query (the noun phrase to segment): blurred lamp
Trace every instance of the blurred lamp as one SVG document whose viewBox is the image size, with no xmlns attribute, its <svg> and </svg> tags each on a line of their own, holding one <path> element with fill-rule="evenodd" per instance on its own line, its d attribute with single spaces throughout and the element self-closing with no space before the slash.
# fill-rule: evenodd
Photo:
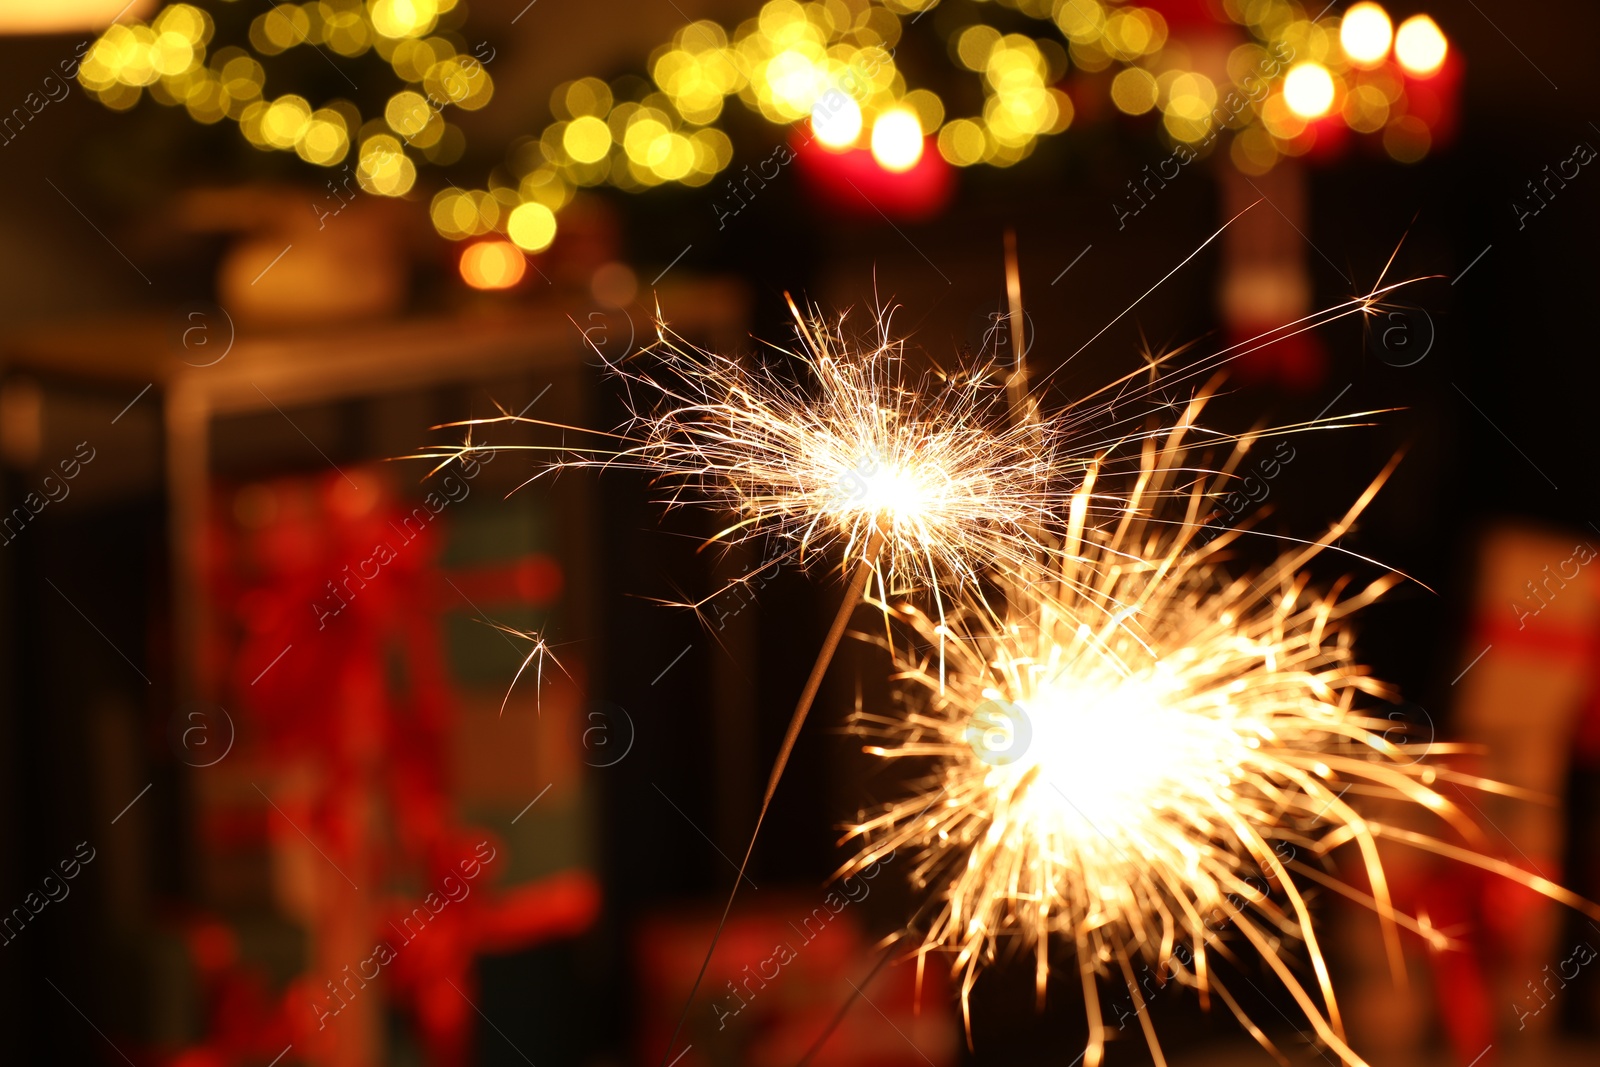
<svg viewBox="0 0 1600 1067">
<path fill-rule="evenodd" d="M 124 16 L 141 17 L 148 15 L 155 6 L 154 0 L 0 0 L 0 34 L 41 34 L 103 29 Z"/>
</svg>

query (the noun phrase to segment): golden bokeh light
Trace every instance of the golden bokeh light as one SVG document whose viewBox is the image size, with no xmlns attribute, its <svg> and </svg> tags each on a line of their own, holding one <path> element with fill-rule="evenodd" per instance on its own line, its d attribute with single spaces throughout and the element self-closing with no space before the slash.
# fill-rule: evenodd
<svg viewBox="0 0 1600 1067">
<path fill-rule="evenodd" d="M 516 207 L 510 214 L 506 229 L 508 236 L 519 248 L 529 252 L 537 252 L 548 248 L 556 236 L 557 224 L 553 211 L 542 203 L 526 202 Z"/>
<path fill-rule="evenodd" d="M 181 74 L 190 69 L 195 63 L 195 46 L 178 32 L 168 31 L 160 33 L 150 47 L 150 64 L 157 74 L 164 76 L 173 76 Z"/>
<path fill-rule="evenodd" d="M 697 151 L 704 154 L 704 173 L 707 178 L 729 166 L 733 157 L 733 145 L 731 139 L 720 130 L 713 128 L 705 128 L 695 131 L 693 138 Z"/>
<path fill-rule="evenodd" d="M 362 143 L 359 161 L 356 170 L 358 181 L 366 191 L 379 195 L 396 197 L 405 195 L 414 185 L 416 174 L 415 164 L 405 155 L 399 140 L 387 134 L 379 134 L 368 138 Z"/>
<path fill-rule="evenodd" d="M 419 37 L 430 31 L 437 22 L 440 7 L 436 0 L 369 0 L 368 11 L 372 24 L 378 33 L 389 38 Z"/>
<path fill-rule="evenodd" d="M 1113 79 L 1111 87 L 1111 96 L 1114 104 L 1123 112 L 1136 115 L 1146 113 L 1155 107 L 1158 97 L 1158 86 L 1156 80 L 1148 71 L 1135 67 L 1131 67 L 1118 73 Z"/>
<path fill-rule="evenodd" d="M 1281 156 L 1271 134 L 1261 127 L 1252 127 L 1242 131 L 1233 140 L 1230 146 L 1230 157 L 1235 166 L 1245 175 L 1260 176 L 1271 170 Z"/>
<path fill-rule="evenodd" d="M 369 50 L 373 44 L 374 32 L 364 16 L 359 0 L 343 0 L 339 3 L 323 0 L 317 6 L 323 24 L 322 37 L 325 44 L 337 54 L 352 58 L 363 54 Z"/>
<path fill-rule="evenodd" d="M 1218 96 L 1215 84 L 1203 74 L 1188 72 L 1172 74 L 1158 79 L 1158 83 L 1166 99 L 1163 105 L 1163 126 L 1177 140 L 1191 144 L 1201 143 L 1214 132 L 1213 112 L 1217 104 Z"/>
<path fill-rule="evenodd" d="M 570 119 L 586 116 L 604 116 L 613 108 L 614 100 L 610 87 L 600 78 L 585 77 L 558 87 L 551 96 L 552 110 L 559 118 Z"/>
<path fill-rule="evenodd" d="M 537 167 L 523 175 L 517 187 L 518 196 L 523 200 L 542 204 L 553 211 L 558 211 L 569 202 L 575 191 L 556 168 L 545 165 Z"/>
<path fill-rule="evenodd" d="M 261 120 L 261 131 L 264 142 L 272 147 L 285 150 L 293 149 L 310 120 L 311 110 L 309 103 L 303 98 L 296 95 L 287 95 L 271 102 Z"/>
<path fill-rule="evenodd" d="M 210 16 L 201 9 L 185 3 L 178 3 L 165 7 L 150 24 L 157 33 L 174 33 L 193 46 L 201 46 L 210 40 L 214 28 Z"/>
<path fill-rule="evenodd" d="M 880 114 L 873 124 L 871 136 L 871 151 L 878 164 L 887 170 L 898 172 L 909 170 L 920 161 L 924 148 L 924 134 L 917 116 L 908 108 L 895 108 Z"/>
<path fill-rule="evenodd" d="M 238 120 L 246 105 L 253 101 L 260 99 L 265 82 L 265 73 L 261 64 L 248 55 L 238 54 L 226 59 L 218 69 L 218 77 L 229 101 L 229 115 Z M 213 62 L 222 61 L 232 50 L 226 50 L 218 53 Z"/>
<path fill-rule="evenodd" d="M 956 119 L 945 125 L 940 131 L 938 141 L 939 151 L 946 160 L 958 166 L 972 166 L 983 161 L 987 147 L 987 140 L 982 126 L 970 119 Z"/>
<path fill-rule="evenodd" d="M 437 193 L 430 205 L 430 218 L 437 232 L 450 239 L 460 239 L 474 235 L 478 213 L 468 194 L 453 188 L 448 188 Z"/>
<path fill-rule="evenodd" d="M 1106 12 L 1098 0 L 1062 0 L 1054 5 L 1053 18 L 1063 35 L 1076 45 L 1096 42 L 1104 32 L 1106 21 Z"/>
<path fill-rule="evenodd" d="M 265 55 L 273 55 L 307 42 L 311 27 L 309 16 L 300 7 L 291 4 L 276 5 L 252 21 L 249 32 L 250 41 L 257 51 Z"/>
<path fill-rule="evenodd" d="M 610 130 L 604 119 L 591 114 L 584 114 L 568 123 L 562 134 L 562 145 L 568 156 L 580 163 L 595 163 L 607 157 L 613 143 Z"/>
<path fill-rule="evenodd" d="M 321 109 L 312 113 L 296 141 L 295 150 L 304 161 L 323 166 L 333 166 L 343 161 L 349 150 L 349 137 L 344 118 L 339 112 L 331 109 Z"/>
<path fill-rule="evenodd" d="M 1119 59 L 1130 61 L 1139 56 L 1159 52 L 1166 42 L 1168 30 L 1165 19 L 1155 10 L 1133 7 L 1124 7 L 1114 11 L 1107 19 L 1104 28 L 1104 42 L 1110 52 Z"/>
<path fill-rule="evenodd" d="M 955 51 L 960 62 L 970 70 L 980 72 L 984 70 L 989 56 L 1001 37 L 1000 32 L 991 26 L 981 24 L 968 27 L 955 36 Z"/>
<path fill-rule="evenodd" d="M 1029 153 L 1038 137 L 1064 128 L 1072 114 L 1065 94 L 1048 86 L 1049 64 L 1038 43 L 1024 35 L 1012 34 L 998 39 L 988 53 L 983 74 L 989 90 L 982 115 L 987 137 L 993 143 L 994 153 L 985 160 L 1005 165 L 1021 159 Z"/>
<path fill-rule="evenodd" d="M 670 47 L 658 50 L 650 64 L 652 78 L 687 121 L 703 124 L 715 121 L 721 113 L 725 97 L 743 88 L 747 81 L 741 66 L 729 49 L 727 35 L 720 25 L 708 20 L 691 23 L 676 35 Z"/>
<path fill-rule="evenodd" d="M 1343 110 L 1345 120 L 1352 130 L 1362 133 L 1372 133 L 1382 129 L 1388 121 L 1390 113 L 1390 102 L 1381 88 L 1372 84 L 1360 84 L 1351 89 L 1346 97 Z"/>
<path fill-rule="evenodd" d="M 693 142 L 682 133 L 674 131 L 659 140 L 651 154 L 654 160 L 651 166 L 657 176 L 664 180 L 677 181 L 686 178 L 693 170 L 697 158 Z"/>
<path fill-rule="evenodd" d="M 1389 16 L 1379 4 L 1363 1 L 1346 11 L 1340 25 L 1340 44 L 1346 56 L 1357 67 L 1370 67 L 1379 64 L 1387 57 L 1393 38 L 1393 27 Z"/>
<path fill-rule="evenodd" d="M 384 48 L 387 52 L 389 63 L 397 76 L 408 83 L 421 82 L 427 71 L 435 64 L 455 55 L 454 46 L 440 38 L 420 40 L 407 38 L 396 42 L 385 41 Z"/>
<path fill-rule="evenodd" d="M 409 141 L 428 126 L 434 115 L 432 108 L 425 97 L 412 90 L 405 90 L 392 96 L 385 107 L 385 121 L 396 134 Z"/>
<path fill-rule="evenodd" d="M 860 107 L 853 98 L 833 90 L 823 95 L 813 109 L 810 121 L 813 133 L 820 144 L 833 149 L 843 149 L 851 147 L 857 140 L 863 127 L 863 117 Z"/>
<path fill-rule="evenodd" d="M 454 56 L 433 64 L 423 76 L 423 88 L 436 99 L 466 110 L 478 110 L 490 103 L 493 93 L 493 81 L 477 59 Z"/>
<path fill-rule="evenodd" d="M 1336 88 L 1332 76 L 1326 67 L 1314 62 L 1304 62 L 1292 67 L 1284 79 L 1283 90 L 1284 98 L 1290 110 L 1300 117 L 1306 119 L 1315 119 L 1327 114 L 1334 102 Z"/>
<path fill-rule="evenodd" d="M 1432 136 L 1427 124 L 1414 116 L 1399 116 L 1384 129 L 1383 136 L 1384 148 L 1391 157 L 1400 163 L 1415 163 L 1427 156 L 1432 144 Z"/>
<path fill-rule="evenodd" d="M 926 132 L 939 129 L 945 121 L 945 107 L 939 96 L 930 90 L 917 89 L 909 92 L 899 101 L 899 106 L 909 110 L 915 114 L 922 130 Z"/>
<path fill-rule="evenodd" d="M 1297 138 L 1306 130 L 1307 120 L 1295 113 L 1289 106 L 1283 93 L 1275 93 L 1262 102 L 1260 110 L 1260 117 L 1262 125 L 1269 134 L 1280 142 L 1280 151 L 1286 147 L 1285 143 Z"/>
<path fill-rule="evenodd" d="M 1445 36 L 1435 21 L 1427 15 L 1416 15 L 1403 21 L 1396 33 L 1394 43 L 1396 57 L 1401 66 L 1409 73 L 1418 77 L 1426 77 L 1436 73 L 1443 64 L 1447 54 L 1448 46 Z"/>
<path fill-rule="evenodd" d="M 204 125 L 212 125 L 227 117 L 228 94 L 214 73 L 208 71 L 185 95 L 184 104 L 192 119 Z"/>
</svg>

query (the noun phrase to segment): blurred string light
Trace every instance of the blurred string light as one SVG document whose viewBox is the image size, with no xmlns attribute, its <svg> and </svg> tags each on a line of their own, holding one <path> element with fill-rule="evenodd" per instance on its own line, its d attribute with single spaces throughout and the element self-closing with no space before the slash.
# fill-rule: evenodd
<svg viewBox="0 0 1600 1067">
<path fill-rule="evenodd" d="M 1175 36 L 1162 12 L 1130 0 L 995 0 L 1007 24 L 1041 23 L 1042 35 L 1004 31 L 979 17 L 947 31 L 945 44 L 953 66 L 974 76 L 978 110 L 954 114 L 937 92 L 911 87 L 895 59 L 905 28 L 938 0 L 768 0 L 753 17 L 729 29 L 712 20 L 691 21 L 649 56 L 644 72 L 607 81 L 587 76 L 559 85 L 550 99 L 552 119 L 543 129 L 514 143 L 483 189 L 448 187 L 431 199 L 430 217 L 438 234 L 462 242 L 496 233 L 529 254 L 554 242 L 560 213 L 580 188 L 605 185 L 636 192 L 664 185 L 707 186 L 733 162 L 733 142 L 718 126 L 731 100 L 828 152 L 864 151 L 889 173 L 910 170 L 931 150 L 949 164 L 1009 166 L 1029 157 L 1043 138 L 1067 130 L 1076 116 L 1072 95 L 1108 88 L 1112 105 L 1129 116 L 1152 115 L 1159 135 L 1190 158 L 1226 147 L 1233 164 L 1248 174 L 1265 173 L 1282 158 L 1306 155 L 1332 125 L 1375 136 L 1393 158 L 1410 163 L 1426 155 L 1434 141 L 1438 104 L 1416 107 L 1412 90 L 1444 69 L 1449 44 L 1433 19 L 1417 14 L 1395 28 L 1381 5 L 1363 0 L 1342 13 L 1285 0 L 1219 0 L 1225 14 L 1248 32 L 1222 64 L 1200 63 L 1203 53 Z M 447 107 L 481 109 L 494 94 L 488 71 L 442 24 L 459 24 L 466 12 L 459 0 L 317 0 L 273 5 L 249 23 L 249 48 L 223 47 L 207 57 L 212 18 L 193 4 L 170 4 L 150 22 L 112 25 L 91 48 L 79 72 L 82 83 L 108 107 L 128 109 L 145 93 L 208 124 L 230 119 L 261 150 L 291 151 L 322 167 L 342 164 L 353 151 L 362 188 L 379 195 L 402 196 L 414 189 L 419 161 L 448 166 L 465 148 L 461 133 L 443 117 Z M 296 94 L 268 96 L 263 60 L 306 45 L 354 58 L 375 50 L 406 86 L 388 100 L 381 117 L 366 118 L 347 100 L 315 104 Z"/>
<path fill-rule="evenodd" d="M 316 0 L 304 4 L 278 3 L 249 22 L 247 48 L 229 45 L 207 55 L 215 30 L 211 14 L 187 2 L 166 6 L 147 24 L 136 22 L 113 24 L 90 46 L 77 75 L 86 90 L 111 109 L 127 110 L 147 93 L 161 105 L 184 107 L 194 120 L 207 125 L 233 120 L 250 143 L 263 151 L 293 152 L 308 163 L 331 168 L 345 162 L 355 147 L 357 178 L 369 194 L 403 197 L 416 183 L 418 157 L 439 165 L 456 161 L 465 140 L 442 116 L 448 106 L 473 111 L 492 99 L 494 84 L 479 58 L 464 53 L 458 41 L 439 31 L 440 19 L 459 7 L 455 0 Z M 380 117 L 364 118 L 357 105 L 341 98 L 316 106 L 299 94 L 268 94 L 266 59 L 300 48 L 322 49 L 351 59 L 375 51 L 407 87 L 390 97 Z"/>
<path fill-rule="evenodd" d="M 1235 48 L 1227 61 L 1230 89 L 1249 85 L 1273 56 L 1287 57 L 1284 75 L 1263 93 L 1253 94 L 1238 111 L 1212 111 L 1232 133 L 1229 152 L 1235 167 L 1248 174 L 1263 174 L 1285 157 L 1305 156 L 1322 138 L 1337 146 L 1339 129 L 1376 136 L 1385 151 L 1396 161 L 1415 163 L 1430 151 L 1438 124 L 1445 119 L 1437 90 L 1422 84 L 1442 71 L 1448 46 L 1437 24 L 1426 15 L 1414 16 L 1396 29 L 1382 5 L 1364 0 L 1339 13 L 1328 10 L 1313 18 L 1301 5 L 1283 0 L 1224 0 L 1229 14 L 1250 29 L 1255 40 Z M 1164 73 L 1156 73 L 1158 88 L 1168 90 L 1155 101 L 1170 117 L 1173 97 Z M 1128 94 L 1142 106 L 1144 102 L 1131 86 Z M 1171 130 L 1176 138 L 1183 140 L 1183 130 Z"/>
<path fill-rule="evenodd" d="M 1163 129 L 1174 143 L 1198 155 L 1223 142 L 1235 167 L 1250 175 L 1265 173 L 1284 158 L 1307 155 L 1321 139 L 1336 146 L 1340 127 L 1361 134 L 1376 134 L 1391 158 L 1412 163 L 1426 155 L 1441 115 L 1436 91 L 1416 96 L 1417 83 L 1441 71 L 1447 46 L 1435 22 L 1420 15 L 1400 27 L 1411 35 L 1402 40 L 1384 9 L 1378 3 L 1360 2 L 1341 13 L 1325 9 L 1315 16 L 1301 5 L 1283 0 L 1223 0 L 1227 14 L 1250 31 L 1251 39 L 1233 48 L 1225 63 L 1226 80 L 1215 81 L 1196 66 L 1180 42 L 1123 68 L 1111 81 L 1113 105 L 1132 116 L 1159 111 Z"/>
</svg>

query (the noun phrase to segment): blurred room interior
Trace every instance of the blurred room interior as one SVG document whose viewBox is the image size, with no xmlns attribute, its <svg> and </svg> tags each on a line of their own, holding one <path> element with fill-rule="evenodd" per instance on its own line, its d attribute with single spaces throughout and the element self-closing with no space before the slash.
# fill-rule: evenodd
<svg viewBox="0 0 1600 1067">
<path fill-rule="evenodd" d="M 627 420 L 632 400 L 608 368 L 655 341 L 662 321 L 689 345 L 781 365 L 796 336 L 786 294 L 869 335 L 886 318 L 918 367 L 1017 356 L 1007 305 L 1005 235 L 1015 234 L 1026 356 L 1066 401 L 1186 343 L 1208 352 L 1406 277 L 1405 304 L 1255 346 L 1234 362 L 1210 416 L 1229 432 L 1351 416 L 1291 440 L 1234 505 L 1273 534 L 1316 537 L 1402 452 L 1390 483 L 1311 575 L 1323 585 L 1376 562 L 1410 578 L 1360 616 L 1358 654 L 1401 696 L 1375 713 L 1428 740 L 1461 742 L 1460 767 L 1546 798 L 1478 797 L 1483 853 L 1600 900 L 1600 609 L 1590 314 L 1597 229 L 1593 60 L 1600 10 L 1577 0 L 1386 3 L 1401 36 L 1364 61 L 1339 28 L 1351 5 L 1259 0 L 370 0 L 0 0 L 0 764 L 3 786 L 0 989 L 20 1062 L 240 1065 L 660 1064 L 747 841 L 790 709 L 838 601 L 837 571 L 775 568 L 757 589 L 726 583 L 767 565 L 760 543 L 701 550 L 727 524 L 626 469 L 533 479 L 540 450 Z M 843 827 L 898 786 L 846 726 L 853 709 L 886 699 L 877 649 L 846 641 L 776 796 L 731 919 L 673 1051 L 676 1066 L 795 1064 L 832 1027 L 814 1062 L 845 1065 L 1076 1064 L 1088 1031 L 1074 965 L 1039 1004 L 1030 955 L 1000 960 L 971 990 L 969 1027 L 948 958 L 875 960 L 923 899 L 904 859 L 855 892 L 754 997 L 746 977 L 839 887 Z M 1388 869 L 1397 903 L 1441 936 L 1404 941 L 1409 984 L 1397 986 L 1370 910 L 1331 891 L 1313 901 L 1352 1042 L 1373 1065 L 1592 1064 L 1600 1053 L 1600 925 L 1483 871 L 1396 851 Z M 1173 1065 L 1273 1063 L 1223 1005 L 1165 989 L 1143 1007 Z M 1338 1062 L 1258 964 L 1236 963 L 1249 1014 L 1292 1063 Z M 1268 102 L 1244 101 L 1214 139 L 1209 117 L 1275 41 Z M 1141 1025 L 1108 1002 L 1109 1065 L 1152 1063 Z M 461 463 L 414 456 L 462 439 L 493 447 Z M 1240 540 L 1239 566 L 1269 559 L 1264 541 Z"/>
</svg>

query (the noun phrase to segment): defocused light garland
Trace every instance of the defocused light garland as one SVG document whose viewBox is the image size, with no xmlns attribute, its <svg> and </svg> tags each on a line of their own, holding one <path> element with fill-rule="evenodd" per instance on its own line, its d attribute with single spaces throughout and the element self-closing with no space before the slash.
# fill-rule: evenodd
<svg viewBox="0 0 1600 1067">
<path fill-rule="evenodd" d="M 494 56 L 468 55 L 449 37 L 435 32 L 442 16 L 458 8 L 457 0 L 316 0 L 302 4 L 276 4 L 249 23 L 248 49 L 231 45 L 206 54 L 216 29 L 208 12 L 185 2 L 166 6 L 147 25 L 136 21 L 111 25 L 86 53 L 77 73 L 80 83 L 106 106 L 122 111 L 133 107 L 146 91 L 160 104 L 184 107 L 195 121 L 208 125 L 232 119 L 252 145 L 265 151 L 292 151 L 309 163 L 333 168 L 346 160 L 353 142 L 358 145 L 356 171 L 362 189 L 377 195 L 401 196 L 412 190 L 418 170 L 406 147 L 432 163 L 446 165 L 458 159 L 465 146 L 464 136 L 441 117 L 445 107 L 478 110 L 491 100 L 494 84 L 482 64 Z M 324 48 L 351 59 L 375 50 L 407 87 L 389 98 L 383 116 L 364 120 L 356 104 L 338 98 L 318 108 L 295 93 L 271 98 L 266 95 L 266 70 L 258 57 L 271 57 L 299 47 Z"/>
<path fill-rule="evenodd" d="M 1292 0 L 1224 0 L 1223 8 L 1252 38 L 1229 51 L 1224 69 L 1205 74 L 1159 10 L 1113 0 L 998 0 L 1022 16 L 1051 23 L 1065 41 L 1004 32 L 982 21 L 955 29 L 946 40 L 953 63 L 982 77 L 982 113 L 951 117 L 937 92 L 910 88 L 894 57 L 905 27 L 939 0 L 772 0 L 730 32 L 709 19 L 691 22 L 649 57 L 645 77 L 583 78 L 560 85 L 551 96 L 552 123 L 512 146 L 484 189 L 445 188 L 431 199 L 430 218 L 439 235 L 458 241 L 496 232 L 529 253 L 545 250 L 555 239 L 558 214 L 580 187 L 607 185 L 634 192 L 670 183 L 704 187 L 733 161 L 733 143 L 717 125 L 730 98 L 831 151 L 867 150 L 887 172 L 908 171 L 930 146 L 949 164 L 1009 166 L 1031 155 L 1040 138 L 1068 129 L 1076 110 L 1062 84 L 1072 66 L 1090 75 L 1120 66 L 1108 82 L 1111 102 L 1129 116 L 1158 112 L 1160 135 L 1178 150 L 1204 155 L 1227 133 L 1231 161 L 1249 175 L 1313 150 L 1321 131 L 1379 134 L 1390 157 L 1412 163 L 1427 154 L 1441 118 L 1435 93 L 1416 107 L 1412 89 L 1445 69 L 1449 44 L 1433 19 L 1417 14 L 1395 29 L 1383 8 L 1369 1 L 1314 19 Z M 229 45 L 207 56 L 214 25 L 206 11 L 184 2 L 164 7 L 150 23 L 113 24 L 85 55 L 78 80 L 103 103 L 120 111 L 134 106 L 144 92 L 208 125 L 231 118 L 258 149 L 294 152 L 311 164 L 337 166 L 357 147 L 357 179 L 370 194 L 402 197 L 416 184 L 417 160 L 446 166 L 461 157 L 465 138 L 443 118 L 444 108 L 481 109 L 494 95 L 482 45 L 473 56 L 439 27 L 442 16 L 465 17 L 460 0 L 316 0 L 275 5 L 249 23 L 249 49 Z M 259 60 L 302 46 L 324 47 L 349 58 L 375 50 L 407 87 L 391 96 L 381 117 L 366 119 L 345 99 L 316 107 L 298 94 L 267 98 L 265 69 Z"/>
</svg>

